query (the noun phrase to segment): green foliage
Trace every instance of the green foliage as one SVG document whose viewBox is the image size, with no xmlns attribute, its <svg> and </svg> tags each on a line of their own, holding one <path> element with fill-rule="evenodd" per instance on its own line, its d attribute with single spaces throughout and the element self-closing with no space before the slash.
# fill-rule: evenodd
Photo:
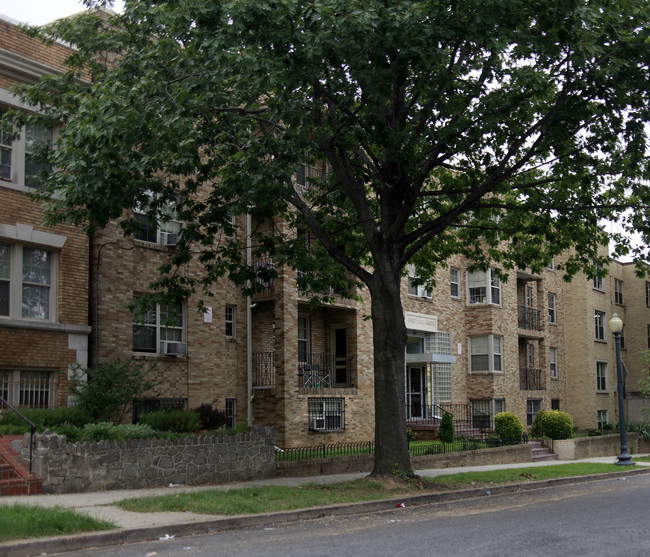
<svg viewBox="0 0 650 557">
<path fill-rule="evenodd" d="M 540 411 L 536 414 L 532 425 L 531 434 L 535 437 L 540 437 L 544 436 L 553 439 L 568 439 L 572 437 L 573 425 L 572 418 L 568 413 L 557 410 L 548 410 L 546 411 Z"/>
<path fill-rule="evenodd" d="M 97 369 L 83 369 L 79 366 L 74 369 L 71 377 L 72 391 L 75 396 L 78 406 L 92 415 L 95 420 L 119 423 L 130 409 L 134 399 L 140 398 L 155 387 L 153 383 L 146 378 L 154 366 L 147 369 L 140 363 L 132 360 L 124 361 L 117 359 L 110 362 L 99 364 Z"/>
<path fill-rule="evenodd" d="M 455 433 L 452 415 L 447 412 L 445 412 L 442 417 L 440 426 L 438 432 L 438 436 L 442 442 L 446 443 L 450 443 L 454 441 L 454 437 Z"/>
<path fill-rule="evenodd" d="M 503 412 L 496 415 L 494 420 L 495 424 L 495 431 L 501 440 L 502 442 L 513 443 L 521 441 L 523 433 L 523 426 L 517 415 L 512 412 Z"/>
<path fill-rule="evenodd" d="M 87 424 L 82 428 L 76 441 L 83 442 L 92 442 L 104 440 L 109 440 L 120 441 L 156 437 L 157 435 L 153 429 L 145 424 L 115 424 L 111 422 L 99 422 L 97 423 Z M 69 438 L 68 442 L 73 442 Z"/>
<path fill-rule="evenodd" d="M 34 423 L 38 432 L 48 429 L 55 431 L 63 426 L 70 427 L 80 427 L 87 423 L 91 422 L 92 418 L 88 412 L 81 408 L 77 407 L 63 407 L 52 409 L 37 409 L 20 407 L 18 409 L 22 415 Z M 0 433 L 7 434 L 21 434 L 30 431 L 30 426 L 25 422 L 15 413 L 8 409 L 0 412 Z"/>
<path fill-rule="evenodd" d="M 182 409 L 180 410 L 164 411 L 164 410 L 148 413 L 141 416 L 140 421 L 157 431 L 161 431 L 179 433 L 187 433 L 197 431 L 202 428 L 202 423 L 199 414 L 193 411 Z"/>
<path fill-rule="evenodd" d="M 224 411 L 216 409 L 210 404 L 204 403 L 193 411 L 198 414 L 202 425 L 200 429 L 211 430 L 221 429 L 226 423 L 227 419 Z"/>
<path fill-rule="evenodd" d="M 403 436 L 406 420 L 392 387 L 403 370 L 405 328 L 398 281 L 409 261 L 419 276 L 430 277 L 454 253 L 506 271 L 520 266 L 539 273 L 556 256 L 574 247 L 562 269 L 568 277 L 583 269 L 591 275 L 606 258 L 598 252 L 610 239 L 599 226 L 603 219 L 619 222 L 626 231 L 637 231 L 643 239 L 633 248 L 623 234 L 612 237 L 618 255 L 635 251 L 647 261 L 650 232 L 646 123 L 649 119 L 647 61 L 650 56 L 650 7 L 647 0 L 619 2 L 505 2 L 442 2 L 326 0 L 315 2 L 239 0 L 163 0 L 155 2 L 132 0 L 118 18 L 90 15 L 59 21 L 31 33 L 49 41 L 59 39 L 75 48 L 65 73 L 19 89 L 20 100 L 39 111 L 18 113 L 16 123 L 60 124 L 56 147 L 47 154 L 54 171 L 48 176 L 48 223 L 65 221 L 92 229 L 119 218 L 127 235 L 137 224 L 126 216 L 137 203 L 153 220 L 171 203 L 185 225 L 182 238 L 152 288 L 182 299 L 226 276 L 235 283 L 257 285 L 273 277 L 275 269 L 248 266 L 241 256 L 241 238 L 223 239 L 230 214 L 251 214 L 258 223 L 273 215 L 286 219 L 288 233 L 256 234 L 253 254 L 302 271 L 299 288 L 309 288 L 314 301 L 331 301 L 327 285 L 349 294 L 357 283 L 367 285 L 373 303 L 383 305 L 385 312 L 373 312 L 376 348 L 392 352 L 375 363 L 377 409 L 399 417 L 390 436 L 377 431 L 378 473 L 389 475 L 396 457 L 404 470 L 410 465 Z M 302 162 L 314 167 L 323 161 L 329 170 L 297 189 L 292 177 Z M 204 275 L 176 272 L 195 256 L 206 266 Z M 296 231 L 309 228 L 313 242 L 294 242 Z M 115 66 L 103 66 L 106 51 L 114 54 Z M 199 186 L 207 188 L 207 198 L 195 199 Z M 80 76 L 93 75 L 90 87 Z"/>
<path fill-rule="evenodd" d="M 407 439 L 409 443 L 415 442 L 416 440 L 416 435 L 412 428 L 408 427 L 406 429 Z"/>
</svg>

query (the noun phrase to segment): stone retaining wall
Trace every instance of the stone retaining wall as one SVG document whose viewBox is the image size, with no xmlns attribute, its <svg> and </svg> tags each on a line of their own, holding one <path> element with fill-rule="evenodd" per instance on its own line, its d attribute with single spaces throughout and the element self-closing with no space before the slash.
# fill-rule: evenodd
<svg viewBox="0 0 650 557">
<path fill-rule="evenodd" d="M 250 433 L 231 436 L 204 436 L 180 438 L 174 441 L 158 439 L 145 439 L 121 442 L 107 441 L 92 443 L 67 443 L 65 436 L 50 434 L 35 434 L 35 446 L 33 456 L 33 470 L 43 479 L 43 493 L 68 493 L 156 487 L 172 484 L 197 485 L 275 477 L 275 429 L 271 427 L 254 428 Z M 23 458 L 29 459 L 29 434 L 19 448 Z"/>
<path fill-rule="evenodd" d="M 525 462 L 531 462 L 532 458 L 531 446 L 526 444 L 515 445 L 471 451 L 466 451 L 443 454 L 412 457 L 412 465 L 414 469 L 428 469 L 503 464 Z M 373 468 L 373 455 L 356 455 L 299 461 L 277 462 L 277 475 L 283 477 L 300 477 L 348 473 L 370 473 Z"/>
<path fill-rule="evenodd" d="M 558 455 L 559 460 L 568 460 L 581 459 L 593 457 L 605 457 L 610 456 L 614 457 L 620 455 L 620 434 L 616 434 L 572 439 L 550 441 L 551 450 Z M 647 442 L 643 442 L 640 446 L 638 433 L 632 432 L 627 432 L 628 450 L 629 454 L 642 453 L 647 446 Z"/>
</svg>

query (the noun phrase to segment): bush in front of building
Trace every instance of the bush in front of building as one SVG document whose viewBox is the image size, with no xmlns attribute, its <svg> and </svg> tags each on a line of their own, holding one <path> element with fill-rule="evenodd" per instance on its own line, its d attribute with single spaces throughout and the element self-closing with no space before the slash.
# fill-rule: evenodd
<svg viewBox="0 0 650 557">
<path fill-rule="evenodd" d="M 517 443 L 521 441 L 523 433 L 523 426 L 517 415 L 512 412 L 503 412 L 496 415 L 494 421 L 495 427 L 495 431 L 503 443 Z"/>
<path fill-rule="evenodd" d="M 189 433 L 201 430 L 203 427 L 201 419 L 197 412 L 185 409 L 166 411 L 162 410 L 145 414 L 140 417 L 140 422 L 145 424 L 157 431 L 179 433 Z"/>
<path fill-rule="evenodd" d="M 77 428 L 93 421 L 91 415 L 83 409 L 78 407 L 63 407 L 50 409 L 25 408 L 21 407 L 17 410 L 35 425 L 37 433 L 49 429 L 56 433 L 62 433 L 62 428 Z M 30 425 L 17 414 L 8 408 L 0 411 L 0 434 L 15 435 L 19 435 L 30 431 Z"/>
<path fill-rule="evenodd" d="M 531 427 L 531 435 L 534 437 L 547 437 L 554 440 L 564 439 L 568 439 L 572 437 L 573 427 L 572 417 L 568 413 L 558 410 L 549 410 L 545 411 L 537 411 Z"/>
<path fill-rule="evenodd" d="M 202 425 L 202 430 L 214 430 L 219 429 L 226 425 L 227 419 L 225 412 L 215 408 L 210 404 L 205 403 L 193 410 L 199 415 Z"/>
<path fill-rule="evenodd" d="M 441 441 L 445 443 L 449 443 L 454 442 L 455 432 L 452 415 L 447 412 L 445 412 L 442 417 L 440 426 L 438 432 L 438 436 Z"/>
</svg>

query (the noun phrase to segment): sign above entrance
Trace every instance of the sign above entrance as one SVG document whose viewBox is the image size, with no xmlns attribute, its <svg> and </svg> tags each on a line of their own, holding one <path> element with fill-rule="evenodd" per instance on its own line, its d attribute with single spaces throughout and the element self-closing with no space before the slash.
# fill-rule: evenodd
<svg viewBox="0 0 650 557">
<path fill-rule="evenodd" d="M 405 324 L 407 329 L 429 332 L 438 332 L 437 316 L 433 316 L 429 315 L 410 312 L 404 312 Z"/>
</svg>

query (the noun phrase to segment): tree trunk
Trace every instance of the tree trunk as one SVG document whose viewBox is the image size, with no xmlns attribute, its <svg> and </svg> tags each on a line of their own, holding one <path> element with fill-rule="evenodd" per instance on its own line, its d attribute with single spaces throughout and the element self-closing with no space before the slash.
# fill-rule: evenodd
<svg viewBox="0 0 650 557">
<path fill-rule="evenodd" d="M 396 472 L 412 475 L 411 465 L 406 432 L 405 400 L 405 355 L 406 331 L 400 293 L 400 284 L 401 276 L 393 277 L 391 272 L 383 273 L 381 277 L 375 271 L 375 280 L 370 287 L 373 327 L 374 374 L 375 382 L 375 437 L 376 447 L 372 477 L 389 476 Z"/>
</svg>

